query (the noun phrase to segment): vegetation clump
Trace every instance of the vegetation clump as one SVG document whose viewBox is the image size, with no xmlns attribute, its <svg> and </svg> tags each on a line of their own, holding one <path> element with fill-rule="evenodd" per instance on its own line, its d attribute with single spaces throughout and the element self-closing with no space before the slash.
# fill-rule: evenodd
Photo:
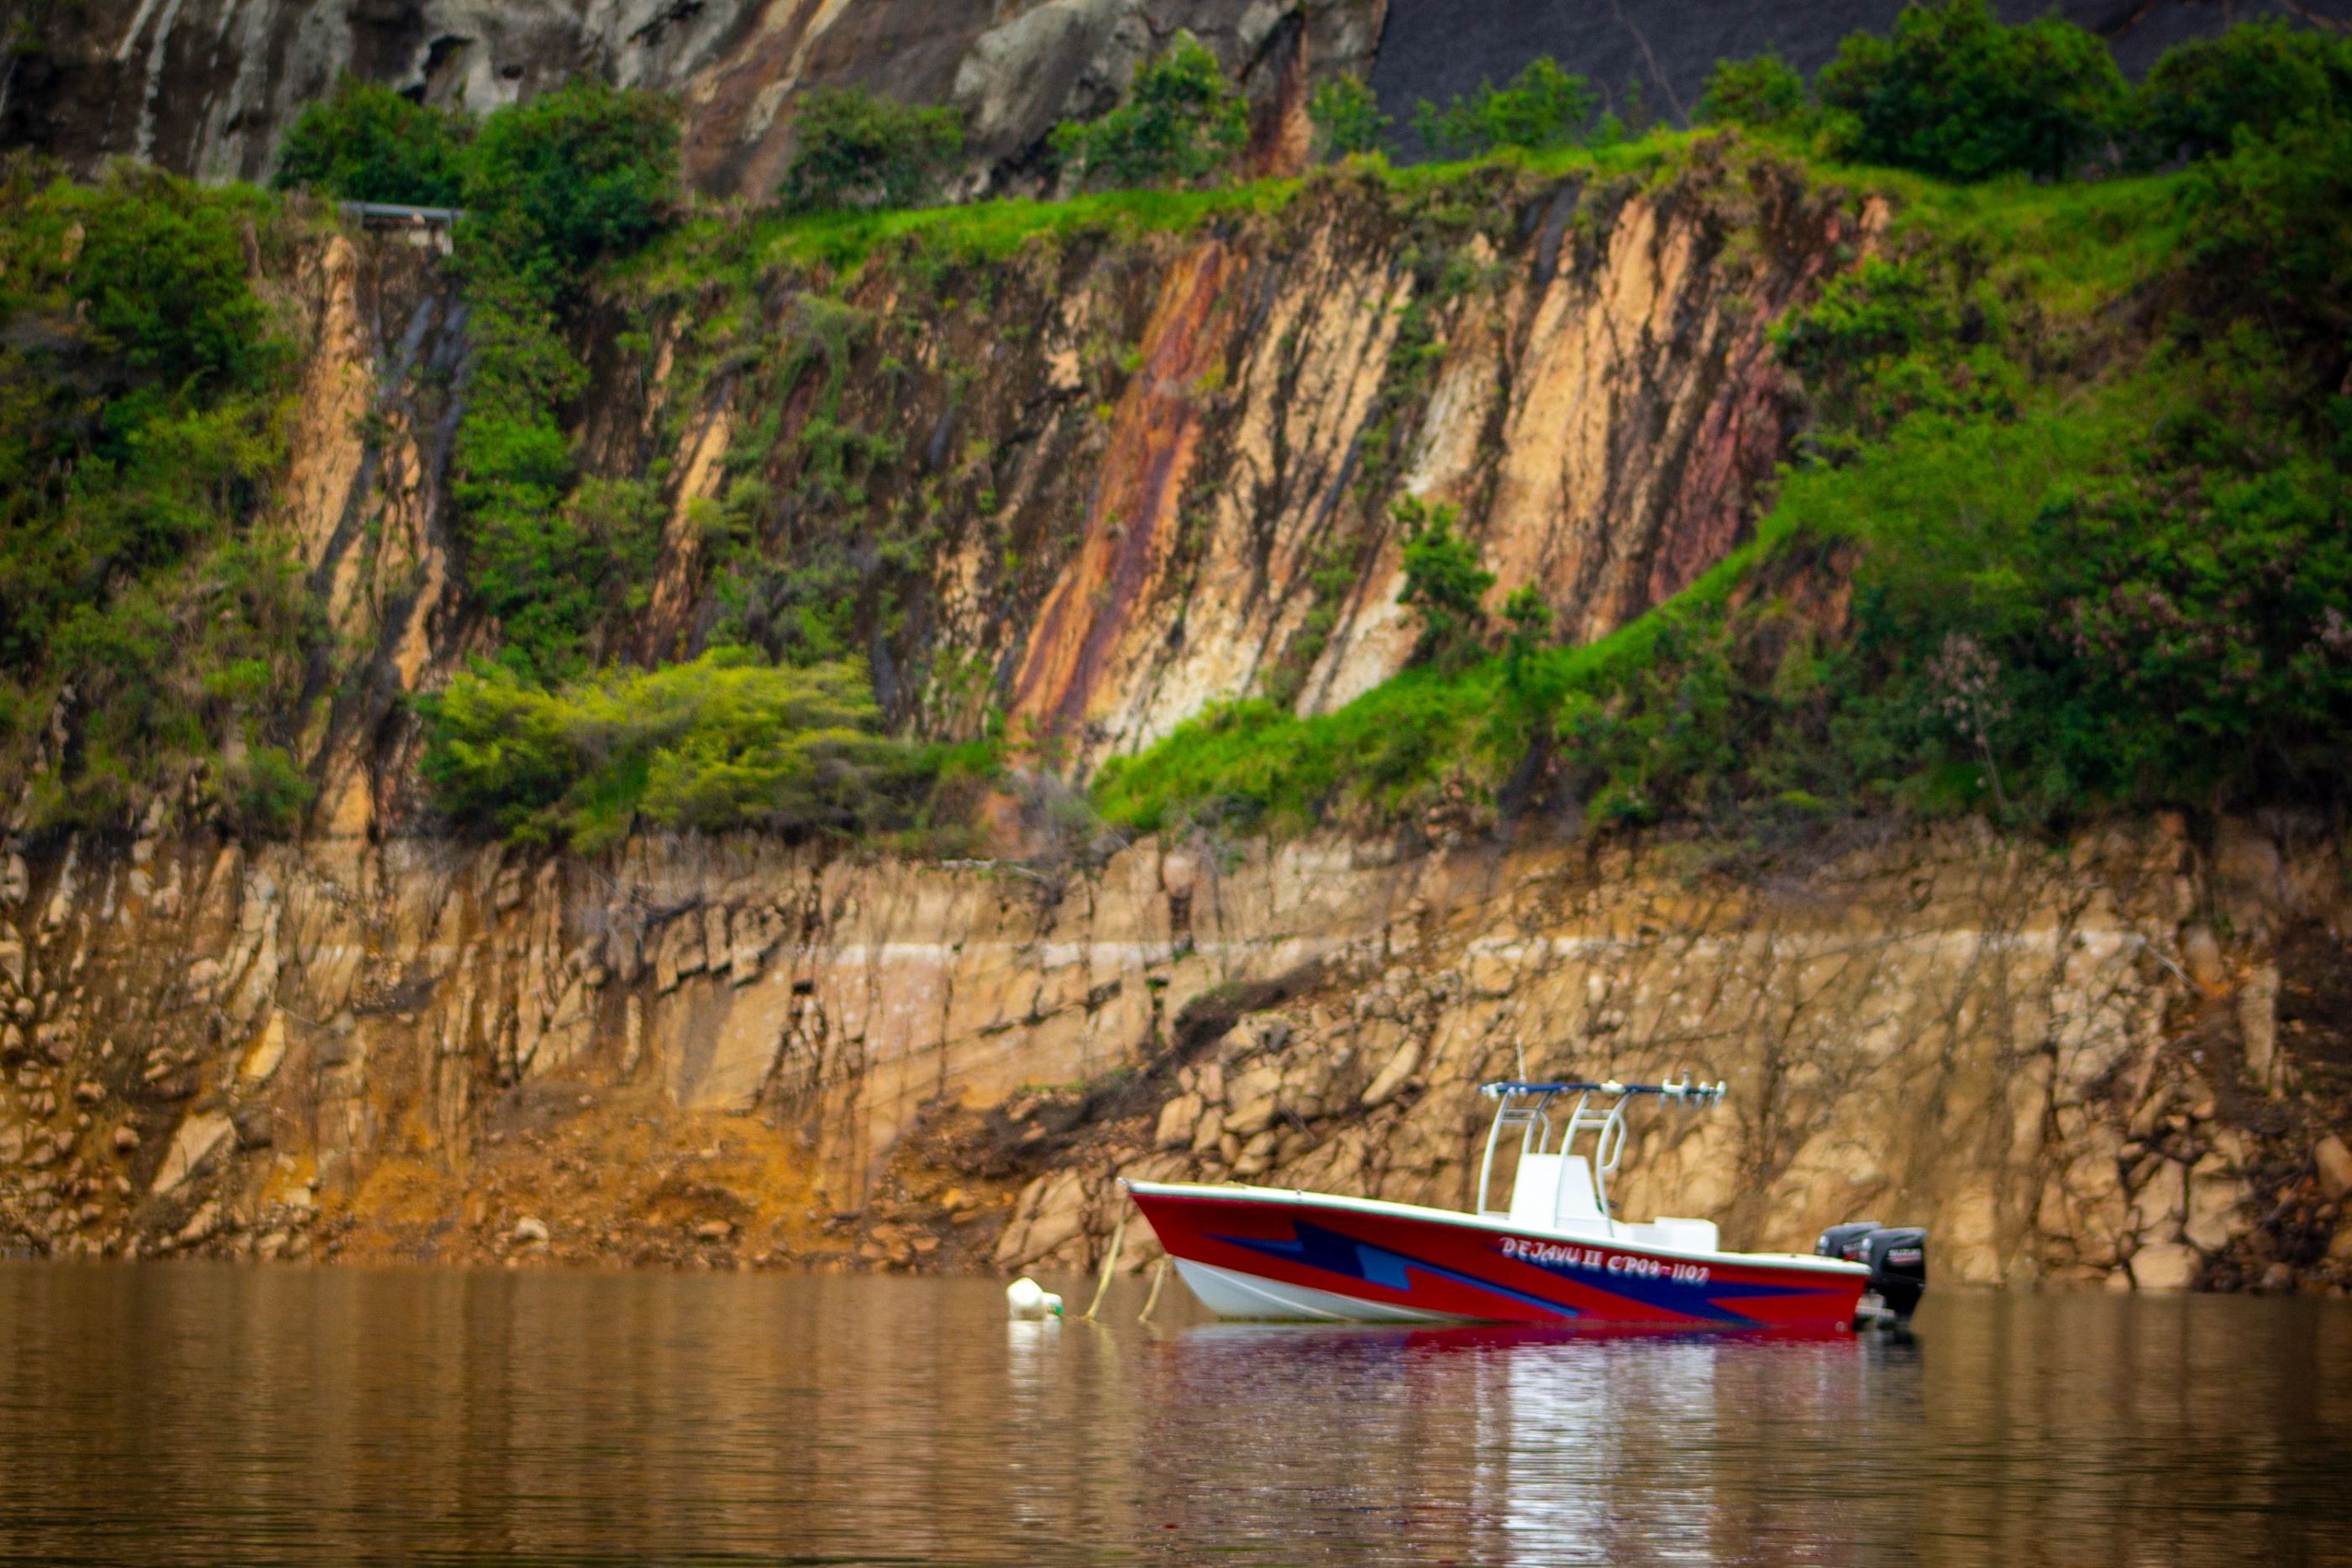
<svg viewBox="0 0 2352 1568">
<path fill-rule="evenodd" d="M 433 722 L 422 771 L 450 814 L 516 840 L 594 849 L 625 835 L 639 821 L 671 830 L 750 828 L 790 833 L 872 831 L 908 815 L 928 779 L 919 754 L 883 737 L 866 672 L 852 663 L 775 667 L 745 650 L 721 648 L 689 661 L 649 670 L 614 669 L 548 688 L 491 664 L 461 674 L 426 706 Z"/>
<path fill-rule="evenodd" d="M 1165 51 L 1139 68 L 1123 102 L 1093 121 L 1064 121 L 1052 131 L 1051 147 L 1081 184 L 1126 188 L 1187 185 L 1216 178 L 1227 172 L 1248 141 L 1247 108 L 1241 89 L 1226 78 L 1214 55 L 1189 33 L 1180 31 Z"/>
<path fill-rule="evenodd" d="M 1549 55 L 1532 59 L 1510 83 L 1499 89 L 1486 81 L 1468 98 L 1457 97 L 1443 108 L 1424 99 L 1412 115 L 1414 129 L 1432 152 L 1443 157 L 1474 158 L 1508 147 L 1538 153 L 1580 144 L 1587 138 L 1600 99 L 1584 77 L 1563 71 Z"/>
<path fill-rule="evenodd" d="M 799 102 L 793 120 L 796 151 L 778 194 L 788 212 L 815 212 L 858 208 L 912 208 L 936 201 L 941 182 L 963 153 L 964 136 L 961 116 L 951 108 L 910 106 L 853 87 L 816 90 Z"/>
<path fill-rule="evenodd" d="M 488 118 L 469 156 L 457 255 L 467 286 L 475 358 L 466 412 L 457 432 L 455 492 L 462 511 L 468 577 L 478 604 L 499 622 L 502 657 L 520 672 L 551 678 L 576 673 L 589 656 L 588 636 L 653 543 L 642 531 L 599 528 L 598 521 L 635 521 L 641 514 L 596 514 L 571 494 L 577 469 L 562 416 L 584 386 L 587 372 L 563 335 L 590 268 L 646 241 L 667 223 L 676 198 L 677 133 L 671 108 L 662 99 L 584 80 Z"/>
<path fill-rule="evenodd" d="M 285 539 L 263 521 L 285 453 L 283 410 L 294 350 L 277 313 L 254 291 L 247 250 L 278 243 L 268 200 L 247 190 L 209 190 L 160 172 L 119 165 L 97 186 L 44 183 L 19 160 L 0 178 L 0 789 L 14 800 L 28 785 L 31 826 L 110 824 L 163 792 L 228 811 L 257 831 L 288 828 L 308 795 L 287 749 L 299 727 L 302 671 L 320 632 Z"/>
<path fill-rule="evenodd" d="M 1377 98 L 1368 83 L 1354 76 L 1339 73 L 1318 85 L 1310 98 L 1308 110 L 1313 131 L 1314 155 L 1326 162 L 1382 152 L 1392 120 L 1379 108 Z"/>
<path fill-rule="evenodd" d="M 1802 120 L 1811 110 L 1811 91 L 1803 75 L 1773 50 L 1745 60 L 1720 60 L 1709 76 L 1692 118 L 1699 124 L 1739 124 L 1756 128 L 1780 127 Z"/>
<path fill-rule="evenodd" d="M 272 183 L 279 189 L 319 189 L 349 201 L 454 207 L 461 199 L 471 123 L 459 115 L 416 104 L 385 86 L 365 83 L 346 73 L 328 98 L 307 105 L 288 128 Z"/>
<path fill-rule="evenodd" d="M 2078 169 L 2100 143 L 2125 99 L 2124 81 L 2104 40 L 2054 13 L 2017 27 L 2002 25 L 1984 0 L 1945 0 L 1902 10 L 1889 37 L 1864 31 L 1849 36 L 1818 80 L 1821 103 L 1839 120 L 1838 140 L 1853 157 L 1969 182 L 2014 171 L 2053 179 Z"/>
<path fill-rule="evenodd" d="M 2137 88 L 2126 85 L 2102 40 L 2054 14 L 2018 26 L 2001 24 L 1983 0 L 1940 0 L 1905 9 L 1889 36 L 1852 34 L 1812 84 L 1774 54 L 1717 64 L 1696 112 L 1697 121 L 1790 133 L 1831 156 L 1916 170 L 1940 178 L 1971 182 L 2012 173 L 2053 180 L 2089 171 L 2150 168 L 2227 154 L 2241 134 L 2274 141 L 2293 126 L 2341 120 L 2352 107 L 2352 39 L 2276 20 L 2245 25 L 2169 49 Z"/>
<path fill-rule="evenodd" d="M 1398 601 L 1414 613 L 1422 625 L 1412 659 L 1444 672 L 1459 672 L 1484 656 L 1485 592 L 1494 585 L 1495 576 L 1482 566 L 1476 545 L 1455 531 L 1458 508 L 1448 502 L 1431 506 L 1413 497 L 1398 498 L 1391 510 L 1405 532 L 1402 560 L 1404 580 Z"/>
<path fill-rule="evenodd" d="M 2240 134 L 2273 140 L 2294 126 L 2344 119 L 2352 113 L 2352 37 L 2275 21 L 2241 25 L 2210 39 L 2191 41 L 2168 51 L 2148 75 L 2127 109 L 2126 131 L 2138 162 L 2145 165 L 2218 156 L 2231 152 Z"/>
</svg>

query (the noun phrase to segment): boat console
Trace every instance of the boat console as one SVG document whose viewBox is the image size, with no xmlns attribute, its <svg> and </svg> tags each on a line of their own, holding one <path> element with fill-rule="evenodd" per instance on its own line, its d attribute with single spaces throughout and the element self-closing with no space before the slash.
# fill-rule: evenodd
<svg viewBox="0 0 2352 1568">
<path fill-rule="evenodd" d="M 1686 1079 L 1657 1084 L 1629 1084 L 1613 1082 L 1497 1082 L 1483 1085 L 1480 1092 L 1498 1102 L 1481 1161 L 1476 1214 L 1506 1218 L 1514 1225 L 1551 1229 L 1598 1239 L 1629 1240 L 1700 1251 L 1716 1251 L 1718 1241 L 1716 1224 L 1705 1219 L 1662 1217 L 1646 1225 L 1620 1222 L 1611 1212 L 1607 1183 L 1622 1161 L 1625 1139 L 1625 1107 L 1636 1096 L 1656 1096 L 1665 1103 L 1698 1105 L 1717 1103 L 1726 1085 L 1695 1083 Z M 1516 1129 L 1520 1133 L 1507 1209 L 1490 1203 L 1498 1154 L 1507 1147 L 1507 1134 Z M 1554 1120 L 1553 1102 L 1573 1095 L 1565 1115 Z"/>
<path fill-rule="evenodd" d="M 1475 1213 L 1516 1226 L 1548 1229 L 1579 1237 L 1711 1254 L 1721 1249 L 1717 1224 L 1703 1218 L 1662 1217 L 1644 1224 L 1616 1219 L 1608 1197 L 1608 1178 L 1618 1169 L 1624 1150 L 1626 1105 L 1637 1097 L 1654 1096 L 1663 1103 L 1712 1107 L 1725 1096 L 1725 1082 L 1695 1082 L 1687 1076 L 1654 1084 L 1595 1082 L 1494 1082 L 1481 1086 L 1481 1093 L 1498 1102 L 1482 1158 Z M 1814 1255 L 1863 1264 L 1871 1271 L 1860 1311 L 1863 1322 L 1907 1322 L 1927 1290 L 1926 1229 L 1916 1227 L 1888 1227 L 1870 1219 L 1837 1225 L 1821 1234 Z M 1508 1148 L 1511 1131 L 1519 1133 L 1507 1208 L 1491 1202 L 1499 1155 Z M 1554 1104 L 1573 1095 L 1563 1116 L 1554 1116 Z"/>
</svg>

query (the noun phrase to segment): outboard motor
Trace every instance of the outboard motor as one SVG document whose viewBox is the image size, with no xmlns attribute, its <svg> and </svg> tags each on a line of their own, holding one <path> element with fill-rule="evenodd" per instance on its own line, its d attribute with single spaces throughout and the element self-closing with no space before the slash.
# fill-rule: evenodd
<svg viewBox="0 0 2352 1568">
<path fill-rule="evenodd" d="M 1873 1219 L 1833 1226 L 1822 1232 L 1816 1245 L 1816 1254 L 1863 1263 L 1871 1270 L 1860 1313 L 1862 1321 L 1888 1320 L 1900 1323 L 1911 1318 L 1927 1286 L 1926 1228 L 1914 1227 L 1884 1227 Z"/>
</svg>

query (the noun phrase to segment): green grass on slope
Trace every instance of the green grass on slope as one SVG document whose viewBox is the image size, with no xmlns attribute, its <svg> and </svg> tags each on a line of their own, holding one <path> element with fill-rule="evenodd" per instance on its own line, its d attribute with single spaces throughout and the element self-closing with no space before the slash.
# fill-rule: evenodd
<svg viewBox="0 0 2352 1568">
<path fill-rule="evenodd" d="M 707 281 L 719 267 L 740 268 L 748 277 L 782 265 L 821 266 L 841 274 L 899 243 L 910 242 L 961 265 L 1004 262 L 1034 241 L 1099 234 L 1119 236 L 1184 232 L 1221 215 L 1280 214 L 1317 179 L 1364 179 L 1400 197 L 1427 196 L 1501 172 L 1545 181 L 1572 174 L 1651 176 L 1673 166 L 1709 133 L 1659 130 L 1647 136 L 1596 148 L 1575 147 L 1536 154 L 1509 148 L 1475 160 L 1393 167 L 1380 160 L 1356 160 L 1305 178 L 1269 179 L 1203 190 L 1108 190 L 1060 200 L 1013 198 L 923 208 L 698 217 L 622 272 L 658 289 Z"/>
<path fill-rule="evenodd" d="M 1495 657 L 1457 676 L 1413 668 L 1334 711 L 1305 719 L 1260 699 L 1218 705 L 1140 755 L 1108 761 L 1094 784 L 1094 800 L 1105 818 L 1137 831 L 1157 831 L 1188 819 L 1213 819 L 1289 832 L 1311 828 L 1335 813 L 1379 818 L 1409 810 L 1452 778 L 1486 789 L 1527 748 L 1531 714 L 1577 693 L 1604 690 L 1657 661 L 1660 643 L 1685 622 L 1720 614 L 1731 595 L 1787 531 L 1778 518 L 1669 602 L 1591 644 L 1548 649 L 1514 688 L 1503 660 Z"/>
<path fill-rule="evenodd" d="M 851 210 L 799 214 L 706 215 L 689 222 L 620 274 L 647 292 L 685 291 L 730 271 L 745 284 L 778 267 L 821 267 L 845 276 L 877 254 L 908 242 L 957 264 L 982 265 L 1006 261 L 1034 240 L 1097 234 L 1122 235 L 1185 231 L 1220 214 L 1281 212 L 1303 187 L 1303 181 L 1266 181 L 1205 191 L 1110 191 L 1055 202 L 1017 198 L 915 209 Z"/>
<path fill-rule="evenodd" d="M 1848 170 L 1844 178 L 1895 200 L 1887 260 L 1849 274 L 1790 329 L 1816 415 L 1751 544 L 1685 593 L 1591 647 L 1551 651 L 1511 680 L 1497 658 L 1452 679 L 1416 669 L 1336 712 L 1304 720 L 1255 702 L 1222 708 L 1100 774 L 1095 798 L 1108 817 L 1140 830 L 1212 820 L 1296 830 L 1332 817 L 1393 819 L 1448 794 L 1487 802 L 1530 761 L 1599 819 L 1693 819 L 1739 832 L 1772 814 L 1902 806 L 2046 821 L 2116 805 L 2328 794 L 2352 767 L 2351 546 L 2346 544 L 2352 409 L 2323 346 L 2342 280 L 2283 303 L 2259 248 L 2218 256 L 2207 235 L 2297 233 L 2294 202 L 2330 190 L 2288 161 L 2212 180 L 2190 174 L 2089 184 L 1943 186 L 1916 176 Z M 1825 637 L 1817 608 L 1834 576 L 1852 584 L 1847 629 Z"/>
</svg>

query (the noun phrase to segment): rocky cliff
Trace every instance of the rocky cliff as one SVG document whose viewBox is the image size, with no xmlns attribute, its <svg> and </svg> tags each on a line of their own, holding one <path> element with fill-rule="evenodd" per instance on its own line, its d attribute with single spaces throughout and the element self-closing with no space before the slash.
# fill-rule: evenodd
<svg viewBox="0 0 2352 1568">
<path fill-rule="evenodd" d="M 1503 81 L 1540 52 L 1591 78 L 1615 106 L 1685 120 L 1715 61 L 1773 49 L 1810 71 L 1851 31 L 1888 26 L 1899 0 L 1853 0 L 1834 5 L 1724 7 L 1678 0 L 1463 5 L 1447 0 L 540 0 L 520 5 L 463 0 L 361 0 L 326 6 L 292 0 L 18 0 L 12 48 L 0 73 L 0 145 L 37 148 L 88 171 L 115 154 L 208 177 L 265 178 L 291 118 L 346 70 L 432 102 L 483 113 L 584 73 L 678 95 L 687 114 L 688 178 L 711 193 L 764 196 L 789 159 L 793 101 L 814 89 L 850 84 L 963 110 L 972 143 L 968 191 L 1034 189 L 1045 134 L 1056 120 L 1100 112 L 1143 58 L 1181 28 L 1200 36 L 1250 90 L 1260 167 L 1295 170 L 1306 148 L 1303 110 L 1310 80 L 1342 72 L 1370 78 L 1402 127 L 1418 100 L 1473 91 L 1482 78 Z M 2170 45 L 2273 13 L 2338 26 L 2352 18 L 2342 0 L 2220 6 L 2190 0 L 2078 0 L 2059 9 L 2111 41 L 2126 68 L 2137 74 Z M 2019 21 L 2050 7 L 2008 0 L 1996 9 Z"/>
<path fill-rule="evenodd" d="M 1000 868 L 825 857 L 761 842 L 638 841 L 594 863 L 413 842 L 262 851 L 147 839 L 7 865 L 0 977 L 11 1074 L 0 1096 L 0 1225 L 16 1244 L 61 1254 L 194 1251 L 457 1260 L 517 1258 L 1073 1269 L 1100 1258 L 1119 1207 L 1115 1176 L 1239 1178 L 1453 1204 L 1465 1200 L 1483 1124 L 1474 1085 L 1495 1074 L 1702 1071 L 1731 1086 L 1719 1113 L 1654 1117 L 1637 1129 L 1619 1201 L 1717 1218 L 1734 1244 L 1802 1249 L 1819 1226 L 1864 1213 L 1933 1226 L 1940 1277 L 1977 1283 L 2319 1285 L 2352 1270 L 2342 1125 L 2352 1086 L 2352 965 L 2340 849 L 2315 823 L 2234 821 L 2206 844 L 2162 821 L 2050 847 L 1965 828 L 1827 846 L 1813 864 L 1759 882 L 1687 842 L 1639 850 L 1542 841 L 1418 854 L 1365 840 L 1319 839 L 1227 859 L 1201 845 L 1138 844 L 1059 885 Z"/>
<path fill-rule="evenodd" d="M 495 846 L 453 834 L 417 780 L 417 697 L 495 637 L 467 592 L 447 492 L 470 367 L 465 308 L 436 247 L 298 207 L 298 239 L 253 253 L 301 350 L 285 471 L 268 503 L 325 626 L 293 760 L 317 796 L 290 840 L 226 832 L 198 800 L 158 801 L 121 832 L 42 831 L 16 801 L 0 856 L 0 1244 L 47 1251 L 1030 1267 L 1086 1263 L 1107 1245 L 1118 1173 L 1222 1175 L 1459 1202 L 1475 1128 L 1475 1083 L 1505 1070 L 1705 1073 L 1732 1086 L 1722 1114 L 1646 1128 L 1620 1198 L 1717 1218 L 1736 1243 L 1801 1247 L 1820 1224 L 1867 1211 L 1936 1227 L 1942 1270 L 1962 1280 L 2325 1286 L 2352 1272 L 2345 1125 L 2352 997 L 2340 833 L 2305 818 L 2127 821 L 2055 841 L 1862 821 L 1765 859 L 1699 837 L 1584 837 L 1570 819 L 1322 833 L 1298 841 L 1118 841 L 1041 776 L 957 852 L 639 836 L 592 856 Z M 887 237 L 738 216 L 698 222 L 602 280 L 577 331 L 588 387 L 567 414 L 591 479 L 631 486 L 658 533 L 640 613 L 600 632 L 597 660 L 666 660 L 835 613 L 902 731 L 960 739 L 997 723 L 1071 777 L 1149 743 L 1213 700 L 1255 694 L 1311 715 L 1390 679 L 1408 657 L 1393 496 L 1454 503 L 1505 594 L 1530 586 L 1579 643 L 1619 629 L 1743 543 L 1797 418 L 1769 329 L 1890 233 L 1884 204 L 1730 135 L 1581 161 L 1572 175 L 1493 164 L 1428 179 L 1350 170 L 1213 196 L 931 214 Z"/>
<path fill-rule="evenodd" d="M 1394 493 L 1454 503 L 1496 570 L 1493 599 L 1533 584 L 1576 637 L 1601 635 L 1682 588 L 1745 538 L 1792 417 L 1766 334 L 1884 222 L 1876 204 L 1728 139 L 1646 176 L 1546 178 L 1498 169 L 1427 190 L 1397 190 L 1372 175 L 1323 174 L 1272 200 L 1136 227 L 1113 214 L 992 256 L 961 249 L 952 226 L 850 261 L 795 261 L 754 222 L 697 231 L 605 299 L 582 421 L 589 462 L 607 477 L 657 480 L 661 528 L 644 612 L 598 651 L 647 659 L 688 656 L 719 635 L 787 642 L 803 612 L 836 613 L 892 718 L 927 736 L 970 737 L 997 711 L 1075 769 L 1158 738 L 1212 700 L 1263 695 L 1313 714 L 1392 677 L 1411 654 Z M 366 574 L 339 553 L 412 538 L 395 628 L 339 600 L 333 616 L 377 653 L 334 704 L 317 825 L 349 833 L 403 829 L 415 810 L 413 728 L 393 721 L 399 698 L 485 643 L 433 526 L 455 404 L 431 348 L 458 309 L 452 291 L 385 245 L 334 239 L 296 284 L 316 338 L 292 463 L 310 564 L 350 594 Z M 750 547 L 719 559 L 730 530 Z"/>
<path fill-rule="evenodd" d="M 120 0 L 16 6 L 18 39 L 0 78 L 0 144 L 37 147 L 88 170 L 110 155 L 129 155 L 204 177 L 262 179 L 273 167 L 278 139 L 303 104 L 324 95 L 345 70 L 478 115 L 586 74 L 677 96 L 686 114 L 688 177 L 711 193 L 765 195 L 789 156 L 793 100 L 821 87 L 856 86 L 963 110 L 973 154 L 968 184 L 972 191 L 1034 187 L 1045 135 L 1057 120 L 1097 114 L 1115 101 L 1138 63 L 1182 29 L 1201 37 L 1250 91 L 1262 157 L 1301 158 L 1308 71 L 1366 73 L 1381 30 L 1383 0 L 1048 0 L 1028 5 L 968 0 L 545 0 L 520 5 L 462 0 L 370 0 L 322 6 L 294 0 Z"/>
</svg>

